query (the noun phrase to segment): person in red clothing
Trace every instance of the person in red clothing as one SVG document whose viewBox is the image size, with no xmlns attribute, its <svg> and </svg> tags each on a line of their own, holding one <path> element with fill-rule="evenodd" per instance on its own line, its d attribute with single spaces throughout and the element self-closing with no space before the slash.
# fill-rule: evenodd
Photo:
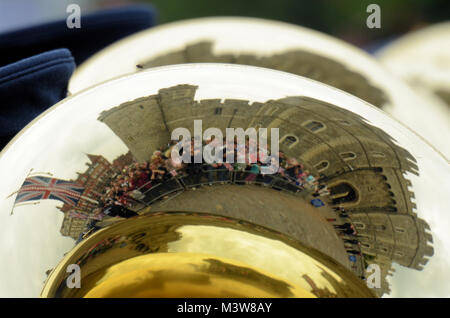
<svg viewBox="0 0 450 318">
<path fill-rule="evenodd" d="M 136 179 L 134 180 L 135 188 L 142 192 L 142 191 L 147 190 L 149 190 L 152 186 L 149 175 L 145 170 L 140 170 L 142 171 L 136 171 Z"/>
</svg>

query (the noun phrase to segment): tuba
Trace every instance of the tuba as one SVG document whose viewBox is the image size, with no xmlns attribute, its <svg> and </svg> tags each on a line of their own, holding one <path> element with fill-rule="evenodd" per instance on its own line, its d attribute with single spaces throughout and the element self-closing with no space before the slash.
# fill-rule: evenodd
<svg viewBox="0 0 450 318">
<path fill-rule="evenodd" d="M 33 297 L 215 297 L 219 298 L 278 297 L 421 297 L 445 294 L 449 288 L 437 269 L 450 268 L 445 246 L 448 223 L 450 166 L 439 143 L 431 144 L 408 127 L 413 122 L 386 113 L 422 112 L 427 100 L 391 75 L 377 62 L 356 49 L 315 31 L 276 22 L 244 18 L 205 18 L 160 26 L 119 41 L 91 58 L 74 74 L 69 86 L 70 95 L 30 123 L 0 152 L 0 173 L 4 181 L 0 186 L 0 228 L 3 238 L 0 253 L 7 269 L 0 272 L 6 296 Z M 268 36 L 279 39 L 274 44 L 263 41 Z M 156 50 L 151 43 L 161 43 Z"/>
</svg>

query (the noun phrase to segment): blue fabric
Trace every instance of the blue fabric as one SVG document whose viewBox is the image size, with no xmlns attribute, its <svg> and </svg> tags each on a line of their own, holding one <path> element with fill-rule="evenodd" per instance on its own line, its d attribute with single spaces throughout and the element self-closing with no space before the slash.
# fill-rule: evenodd
<svg viewBox="0 0 450 318">
<path fill-rule="evenodd" d="M 45 24 L 11 32 L 0 35 L 0 150 L 25 126 L 38 115 L 65 97 L 67 93 L 67 85 L 76 65 L 82 62 L 96 52 L 108 45 L 126 36 L 154 25 L 156 16 L 153 7 L 146 5 L 137 5 L 110 9 L 87 15 L 81 14 L 81 29 L 69 29 L 66 24 L 66 20 Z"/>
<path fill-rule="evenodd" d="M 322 200 L 315 198 L 317 199 L 312 199 L 310 202 L 313 206 L 317 208 L 318 207 L 324 206 L 325 205 Z"/>
<path fill-rule="evenodd" d="M 69 50 L 65 49 L 59 49 L 37 55 L 0 68 L 0 149 L 28 123 L 45 110 L 65 97 L 67 92 L 67 84 L 71 75 L 75 68 L 74 60 Z"/>
<path fill-rule="evenodd" d="M 66 48 L 71 51 L 77 65 L 81 63 L 93 54 L 108 45 L 124 37 L 155 25 L 156 13 L 152 6 L 146 5 L 132 5 L 134 6 L 119 7 L 85 15 L 81 11 L 81 28 L 68 29 L 65 19 L 55 22 L 40 25 L 6 33 L 0 35 L 0 66 L 8 64 L 33 55 L 60 48 Z"/>
</svg>

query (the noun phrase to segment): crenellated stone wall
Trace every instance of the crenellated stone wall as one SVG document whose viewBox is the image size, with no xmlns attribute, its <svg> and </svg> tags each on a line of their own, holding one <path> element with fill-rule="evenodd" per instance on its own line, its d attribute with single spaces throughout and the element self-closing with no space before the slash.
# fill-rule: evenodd
<svg viewBox="0 0 450 318">
<path fill-rule="evenodd" d="M 384 279 L 381 293 L 390 291 L 385 277 L 392 272 L 392 262 L 420 271 L 433 254 L 432 237 L 425 222 L 417 217 L 411 183 L 405 176 L 406 172 L 418 175 L 418 167 L 415 158 L 384 131 L 372 125 L 364 118 L 345 109 L 313 99 L 299 96 L 253 103 L 246 100 L 220 99 L 195 100 L 196 85 L 179 85 L 161 90 L 157 94 L 125 103 L 102 113 L 99 119 L 121 138 L 138 161 L 148 160 L 156 149 L 166 146 L 170 139 L 170 134 L 176 127 L 186 127 L 193 133 L 194 119 L 203 120 L 203 131 L 209 127 L 216 127 L 225 132 L 226 127 L 257 128 L 279 128 L 280 148 L 287 156 L 296 158 L 330 187 L 331 192 L 329 205 L 345 207 L 360 234 L 363 253 L 372 256 L 381 267 Z"/>
</svg>

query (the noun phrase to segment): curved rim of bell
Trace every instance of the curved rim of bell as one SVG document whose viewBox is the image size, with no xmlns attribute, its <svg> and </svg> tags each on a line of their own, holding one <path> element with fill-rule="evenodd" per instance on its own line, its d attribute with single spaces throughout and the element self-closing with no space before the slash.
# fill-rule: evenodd
<svg viewBox="0 0 450 318">
<path fill-rule="evenodd" d="M 306 84 L 314 86 L 313 90 L 326 90 L 330 93 L 332 93 L 341 100 L 337 105 L 334 100 L 329 102 L 335 106 L 342 107 L 358 114 L 356 111 L 349 109 L 345 106 L 345 99 L 351 98 L 353 104 L 356 102 L 370 108 L 371 110 L 379 113 L 393 121 L 404 129 L 411 133 L 429 147 L 444 160 L 450 164 L 450 159 L 448 159 L 432 144 L 421 135 L 405 124 L 398 119 L 392 116 L 381 109 L 358 97 L 334 87 L 306 77 L 290 73 L 272 69 L 255 66 L 237 64 L 217 63 L 188 63 L 186 64 L 179 64 L 167 65 L 146 69 L 137 73 L 124 74 L 83 89 L 78 92 L 69 95 L 65 98 L 47 109 L 29 123 L 16 135 L 9 142 L 0 152 L 0 159 L 8 150 L 27 130 L 46 117 L 46 115 L 70 101 L 77 99 L 81 96 L 92 92 L 105 86 L 106 87 L 114 83 L 128 80 L 126 79 L 147 75 L 145 74 L 157 73 L 163 71 L 174 71 L 180 69 L 186 69 L 187 70 L 215 68 L 218 70 L 222 68 L 242 70 L 242 69 L 258 71 L 285 77 L 302 81 Z M 313 94 L 303 91 L 304 96 L 308 96 L 321 100 L 323 99 Z M 138 97 L 129 97 L 133 99 Z"/>
<path fill-rule="evenodd" d="M 400 136 L 400 144 L 406 140 L 403 135 L 412 136 L 417 134 L 408 129 L 395 119 L 390 117 L 376 107 L 347 93 L 313 80 L 288 73 L 256 67 L 230 64 L 210 64 L 203 63 L 199 64 L 191 64 L 166 66 L 147 70 L 137 74 L 127 75 L 100 84 L 69 97 L 57 104 L 40 116 L 27 126 L 21 133 L 25 132 L 39 120 L 44 119 L 46 115 L 66 103 L 73 102 L 75 103 L 84 96 L 87 99 L 92 98 L 91 94 L 96 95 L 96 90 L 108 90 L 108 87 L 118 87 L 125 84 L 147 83 L 145 89 L 129 92 L 127 91 L 119 97 L 117 103 L 128 101 L 138 97 L 147 96 L 142 93 L 161 88 L 166 86 L 166 82 L 156 75 L 166 71 L 167 75 L 172 74 L 185 74 L 188 70 L 193 72 L 197 69 L 201 73 L 205 74 L 206 71 L 226 71 L 227 74 L 245 74 L 239 81 L 246 84 L 245 80 L 249 78 L 258 78 L 258 75 L 268 74 L 263 79 L 264 81 L 273 80 L 284 87 L 289 84 L 290 86 L 283 91 L 283 96 L 291 96 L 287 92 L 291 90 L 296 92 L 300 95 L 306 96 L 318 99 L 326 102 L 330 102 L 337 107 L 347 109 L 372 121 L 374 125 L 379 125 L 381 120 L 383 127 L 390 124 L 394 124 L 393 130 L 389 130 L 389 133 L 395 133 L 393 137 Z M 206 77 L 201 78 L 191 74 L 191 79 L 194 78 L 190 84 L 200 84 Z M 154 87 L 149 88 L 148 82 L 148 78 L 158 79 L 162 82 L 155 82 Z M 184 83 L 187 75 L 183 75 L 181 79 L 178 78 L 170 81 L 179 84 Z M 5 147 L 4 152 L 0 153 L 0 163 L 7 150 L 9 149 Z M 19 141 L 21 135 L 19 134 L 9 145 Z M 425 145 L 429 145 L 423 141 L 424 151 L 430 151 Z M 222 83 L 231 83 L 226 79 L 222 79 Z M 365 110 L 370 111 L 365 115 L 360 114 Z M 255 87 L 257 83 L 252 83 L 247 85 Z M 247 70 L 248 74 L 242 72 L 242 70 Z M 251 94 L 245 91 L 246 96 Z M 413 145 L 407 144 L 410 148 Z M 220 83 L 213 84 L 219 86 Z M 212 93 L 216 94 L 217 90 Z M 370 115 L 374 115 L 373 119 Z"/>
<path fill-rule="evenodd" d="M 104 48 L 89 58 L 76 69 L 69 83 L 69 91 L 76 93 L 84 89 L 88 86 L 95 86 L 95 83 L 87 85 L 77 84 L 89 77 L 88 71 L 104 61 L 113 57 L 117 52 L 136 45 L 142 45 L 142 41 L 164 32 L 179 31 L 186 27 L 205 26 L 218 24 L 231 25 L 234 23 L 251 25 L 268 29 L 275 28 L 277 33 L 282 30 L 291 32 L 290 41 L 285 41 L 282 45 L 277 44 L 265 53 L 258 53 L 261 54 L 273 53 L 291 48 L 297 48 L 306 49 L 320 55 L 330 54 L 333 58 L 338 60 L 348 66 L 365 74 L 371 74 L 360 66 L 351 65 L 347 60 L 349 53 L 360 62 L 368 62 L 379 67 L 378 63 L 371 55 L 355 46 L 342 40 L 322 32 L 299 25 L 286 22 L 262 18 L 238 16 L 218 16 L 216 17 L 202 17 L 182 20 L 163 24 L 141 31 L 120 40 Z M 158 48 L 157 55 L 166 51 L 176 49 L 181 45 L 187 44 L 193 41 L 199 41 L 208 36 L 201 34 L 192 34 L 186 39 L 171 42 L 176 44 L 163 49 Z M 139 50 L 132 50 L 132 57 L 137 60 L 131 63 L 134 70 L 139 59 L 148 58 L 148 53 L 139 53 Z M 117 72 L 113 78 L 134 73 L 131 69 L 126 72 Z M 314 37 L 316 41 L 305 41 L 304 36 Z M 226 49 L 221 49 L 225 52 L 231 50 L 231 46 Z M 325 44 L 332 47 L 324 50 Z M 214 34 L 220 41 L 221 35 Z M 377 72 L 376 67 L 371 70 Z M 316 44 L 317 40 L 321 43 Z M 245 53 L 245 49 L 241 51 Z M 154 51 L 151 55 L 155 55 Z"/>
</svg>

